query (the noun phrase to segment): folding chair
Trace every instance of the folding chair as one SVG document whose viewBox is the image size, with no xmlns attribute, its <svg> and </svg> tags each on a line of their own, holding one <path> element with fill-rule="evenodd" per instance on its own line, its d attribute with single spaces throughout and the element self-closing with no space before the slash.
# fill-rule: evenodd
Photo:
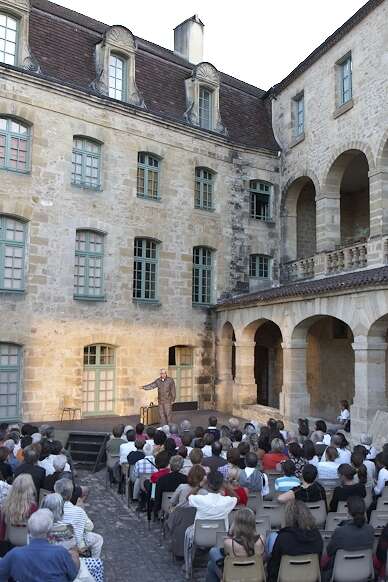
<svg viewBox="0 0 388 582">
<path fill-rule="evenodd" d="M 320 582 L 321 579 L 320 570 L 319 558 L 317 554 L 311 554 L 309 555 L 295 556 L 283 555 L 281 561 L 278 577 L 278 582 Z"/>
<path fill-rule="evenodd" d="M 377 511 L 388 513 L 388 498 L 379 497 L 377 500 L 377 508 L 376 506 Z"/>
<path fill-rule="evenodd" d="M 263 504 L 258 517 L 268 516 L 270 519 L 271 529 L 278 529 L 283 526 L 284 518 L 284 506 L 279 504 L 277 501 L 267 501 L 263 500 Z"/>
<path fill-rule="evenodd" d="M 256 521 L 256 533 L 260 535 L 264 539 L 266 538 L 268 533 L 271 529 L 271 524 L 270 517 L 268 516 L 256 516 L 255 523 Z"/>
<path fill-rule="evenodd" d="M 323 554 L 326 552 L 327 546 L 330 541 L 334 531 L 322 530 L 320 530 L 321 537 L 323 541 Z"/>
<path fill-rule="evenodd" d="M 265 582 L 266 578 L 264 568 L 262 557 L 256 555 L 248 558 L 236 557 L 227 554 L 224 561 L 223 582 Z"/>
<path fill-rule="evenodd" d="M 7 525 L 6 532 L 6 536 L 9 542 L 14 546 L 23 546 L 27 545 L 27 533 L 28 535 L 27 525 Z"/>
<path fill-rule="evenodd" d="M 248 498 L 247 507 L 253 510 L 256 516 L 257 515 L 258 515 L 261 509 L 263 501 L 262 497 L 261 492 L 252 492 L 248 493 Z"/>
<path fill-rule="evenodd" d="M 225 539 L 228 535 L 228 532 L 224 531 L 220 532 L 219 530 L 217 533 L 216 531 L 216 546 L 220 548 L 223 548 Z"/>
<path fill-rule="evenodd" d="M 375 555 L 379 541 L 381 536 L 382 530 L 380 529 L 376 529 L 374 532 L 374 537 L 373 554 Z"/>
<path fill-rule="evenodd" d="M 388 499 L 388 485 L 386 482 L 386 484 L 383 490 L 382 489 L 381 498 L 386 499 Z"/>
<path fill-rule="evenodd" d="M 171 507 L 171 500 L 174 494 L 174 492 L 163 492 L 162 499 L 162 501 L 160 513 L 160 519 L 162 527 L 162 534 L 164 538 L 165 536 L 165 520 L 169 513 L 170 513 Z"/>
<path fill-rule="evenodd" d="M 330 531 L 334 531 L 336 528 L 341 522 L 349 519 L 349 513 L 329 512 L 327 515 L 325 526 L 325 530 Z"/>
<path fill-rule="evenodd" d="M 348 511 L 348 506 L 347 501 L 339 501 L 338 504 L 337 509 L 337 513 L 347 513 Z"/>
<path fill-rule="evenodd" d="M 324 527 L 326 520 L 327 514 L 325 501 L 322 500 L 317 502 L 305 502 L 306 506 L 308 507 L 316 522 L 318 528 Z"/>
<path fill-rule="evenodd" d="M 383 528 L 387 525 L 388 521 L 388 512 L 384 512 L 377 510 L 373 510 L 370 517 L 369 524 L 376 529 L 379 528 Z"/>
<path fill-rule="evenodd" d="M 225 532 L 225 522 L 223 519 L 219 520 L 205 519 L 197 519 L 194 523 L 194 533 L 192 551 L 192 557 L 189 574 L 191 579 L 194 560 L 197 546 L 198 547 L 210 548 L 217 545 L 217 533 L 221 532 Z"/>
<path fill-rule="evenodd" d="M 338 550 L 335 557 L 331 582 L 365 582 L 371 579 L 373 580 L 374 572 L 373 574 L 372 549 L 367 549 L 365 550 L 355 550 L 351 551 L 343 550 Z"/>
</svg>

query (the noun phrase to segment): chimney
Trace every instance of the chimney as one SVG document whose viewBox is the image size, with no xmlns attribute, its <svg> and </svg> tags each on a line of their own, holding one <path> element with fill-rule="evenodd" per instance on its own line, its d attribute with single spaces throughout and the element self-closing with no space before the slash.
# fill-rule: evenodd
<svg viewBox="0 0 388 582">
<path fill-rule="evenodd" d="M 197 64 L 203 61 L 203 33 L 204 25 L 199 18 L 198 15 L 194 15 L 177 26 L 174 30 L 174 53 L 182 57 L 193 64 Z"/>
</svg>

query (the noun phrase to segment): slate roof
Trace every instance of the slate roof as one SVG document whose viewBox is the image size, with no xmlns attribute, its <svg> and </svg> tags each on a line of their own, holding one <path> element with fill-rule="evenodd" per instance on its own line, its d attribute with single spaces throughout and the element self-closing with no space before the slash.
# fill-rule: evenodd
<svg viewBox="0 0 388 582">
<path fill-rule="evenodd" d="M 109 27 L 105 24 L 46 0 L 32 0 L 32 7 L 30 17 L 30 44 L 31 52 L 40 65 L 42 76 L 81 90 L 93 94 L 90 85 L 95 78 L 94 47 L 102 39 L 102 35 Z M 193 65 L 169 50 L 137 37 L 136 72 L 136 83 L 143 96 L 148 111 L 164 118 L 184 124 L 184 113 L 186 109 L 184 80 L 191 76 Z M 221 73 L 220 102 L 220 109 L 222 120 L 228 131 L 226 142 L 278 152 L 279 148 L 272 130 L 269 104 L 263 97 L 265 91 Z"/>
<path fill-rule="evenodd" d="M 219 302 L 215 307 L 221 309 L 236 306 L 243 306 L 250 304 L 265 303 L 271 301 L 292 298 L 313 296 L 323 294 L 330 292 L 338 292 L 346 290 L 353 290 L 365 287 L 388 287 L 388 266 L 378 268 L 328 277 L 321 279 L 298 282 L 287 284 L 277 287 L 224 299 Z"/>
</svg>

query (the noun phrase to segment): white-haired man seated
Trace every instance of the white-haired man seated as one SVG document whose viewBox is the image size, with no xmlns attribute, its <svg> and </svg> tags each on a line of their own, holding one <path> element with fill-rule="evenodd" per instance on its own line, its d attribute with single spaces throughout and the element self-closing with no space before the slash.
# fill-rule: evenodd
<svg viewBox="0 0 388 582">
<path fill-rule="evenodd" d="M 71 503 L 74 487 L 72 481 L 68 479 L 59 479 L 54 486 L 54 491 L 61 495 L 64 501 L 64 513 L 62 522 L 73 526 L 75 537 L 79 551 L 89 547 L 91 553 L 91 557 L 96 558 L 100 558 L 103 541 L 102 536 L 93 532 L 93 523 L 88 517 L 84 509 Z"/>
<path fill-rule="evenodd" d="M 46 580 L 55 580 L 59 582 L 74 581 L 79 573 L 80 562 L 77 554 L 69 551 L 61 546 L 50 544 L 47 539 L 48 533 L 53 525 L 53 515 L 49 509 L 41 509 L 32 514 L 27 523 L 30 540 L 28 545 L 15 548 L 6 554 L 4 558 L 0 560 L 0 581 L 5 582 L 11 577 L 15 580 L 22 582 L 42 582 Z"/>
</svg>

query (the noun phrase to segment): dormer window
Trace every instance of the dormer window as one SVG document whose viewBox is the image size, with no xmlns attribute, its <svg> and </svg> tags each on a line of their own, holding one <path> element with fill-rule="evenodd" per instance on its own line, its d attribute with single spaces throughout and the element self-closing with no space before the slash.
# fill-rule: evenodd
<svg viewBox="0 0 388 582">
<path fill-rule="evenodd" d="M 212 110 L 213 106 L 212 102 L 213 100 L 212 91 L 205 87 L 200 87 L 199 96 L 199 123 L 200 127 L 206 129 L 211 130 L 213 125 L 212 120 Z"/>
<path fill-rule="evenodd" d="M 125 84 L 125 66 L 126 64 L 124 59 L 117 55 L 113 53 L 110 54 L 109 69 L 109 96 L 115 99 L 122 101 L 125 99 L 125 90 L 124 92 Z"/>
<path fill-rule="evenodd" d="M 17 43 L 18 21 L 13 17 L 3 13 L 0 13 L 0 62 L 11 65 L 17 65 Z"/>
</svg>

